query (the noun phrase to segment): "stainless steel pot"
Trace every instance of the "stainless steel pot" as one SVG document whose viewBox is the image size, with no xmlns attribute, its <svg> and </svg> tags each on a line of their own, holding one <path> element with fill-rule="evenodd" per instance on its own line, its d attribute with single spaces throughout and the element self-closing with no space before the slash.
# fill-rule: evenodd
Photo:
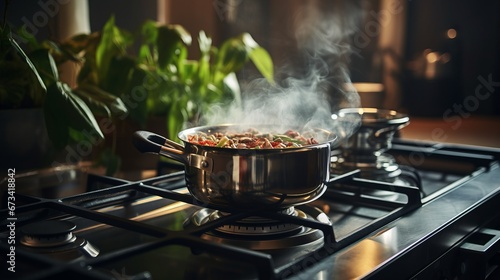
<svg viewBox="0 0 500 280">
<path fill-rule="evenodd" d="M 348 108 L 340 110 L 337 114 L 331 117 L 339 122 L 352 122 L 356 119 L 359 124 L 359 128 L 341 144 L 342 148 L 347 157 L 352 154 L 361 155 L 369 155 L 378 156 L 387 150 L 391 147 L 392 139 L 396 131 L 404 127 L 409 124 L 409 117 L 406 115 L 393 110 L 389 110 L 372 108 Z"/>
<path fill-rule="evenodd" d="M 284 208 L 294 205 L 306 203 L 316 199 L 323 194 L 326 188 L 325 182 L 330 178 L 329 167 L 332 147 L 337 145 L 337 135 L 325 130 L 314 130 L 319 134 L 316 138 L 320 143 L 303 147 L 278 149 L 241 149 L 210 147 L 191 143 L 187 141 L 187 136 L 201 132 L 208 133 L 231 131 L 241 131 L 238 125 L 222 125 L 191 128 L 177 134 L 184 144 L 184 146 L 156 134 L 145 131 L 137 131 L 134 135 L 133 143 L 138 150 L 145 153 L 155 153 L 183 163 L 185 167 L 185 178 L 188 190 L 199 201 L 221 207 L 250 208 L 261 207 Z"/>
</svg>

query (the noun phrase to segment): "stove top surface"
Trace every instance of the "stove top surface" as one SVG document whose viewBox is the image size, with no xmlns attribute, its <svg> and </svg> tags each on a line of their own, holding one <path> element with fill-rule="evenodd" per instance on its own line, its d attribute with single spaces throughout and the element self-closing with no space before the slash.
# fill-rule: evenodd
<svg viewBox="0 0 500 280">
<path fill-rule="evenodd" d="M 456 234 L 457 229 L 468 232 L 491 219 L 495 203 L 499 201 L 499 150 L 476 147 L 455 146 L 404 141 L 395 141 L 390 153 L 399 164 L 417 173 L 417 182 L 409 183 L 379 181 L 363 177 L 359 168 L 339 174 L 333 172 L 324 195 L 313 202 L 278 211 L 220 209 L 195 201 L 186 190 L 183 171 L 136 181 L 86 174 L 86 190 L 80 194 L 67 195 L 68 189 L 59 194 L 52 189 L 27 189 L 25 195 L 17 186 L 14 216 L 9 214 L 9 205 L 2 205 L 3 228 L 0 237 L 1 253 L 7 255 L 12 251 L 9 236 L 14 235 L 16 274 L 4 269 L 1 273 L 3 279 L 41 279 L 57 277 L 81 277 L 85 279 L 161 279 L 167 276 L 171 279 L 208 279 L 226 277 L 237 279 L 273 278 L 328 279 L 335 277 L 339 279 L 368 278 L 374 275 L 388 275 L 400 263 L 412 263 L 416 266 L 406 271 L 410 276 L 445 250 L 463 239 L 464 235 Z M 32 233 L 34 223 L 51 221 L 43 226 L 51 230 Z M 427 257 L 410 262 L 410 257 L 421 252 L 425 251 Z M 15 227 L 13 232 L 8 226 L 13 223 Z"/>
</svg>

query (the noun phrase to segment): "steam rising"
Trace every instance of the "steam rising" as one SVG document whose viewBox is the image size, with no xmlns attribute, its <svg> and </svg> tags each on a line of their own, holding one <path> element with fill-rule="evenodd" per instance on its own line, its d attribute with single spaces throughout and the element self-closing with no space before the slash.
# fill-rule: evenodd
<svg viewBox="0 0 500 280">
<path fill-rule="evenodd" d="M 351 49 L 349 43 L 349 36 L 353 34 L 361 9 L 355 6 L 355 1 L 340 1 L 340 7 L 338 1 L 325 1 L 321 5 L 315 2 L 304 1 L 305 5 L 300 11 L 296 18 L 295 34 L 299 50 L 303 58 L 302 72 L 296 77 L 289 73 L 289 69 L 278 69 L 281 74 L 287 75 L 287 77 L 277 81 L 277 85 L 271 86 L 262 80 L 252 81 L 248 89 L 243 92 L 243 110 L 237 106 L 231 107 L 223 113 L 220 108 L 216 108 L 206 116 L 206 124 L 215 125 L 225 123 L 247 124 L 254 127 L 258 124 L 272 125 L 284 129 L 292 127 L 306 128 L 323 128 L 334 132 L 343 137 L 350 134 L 357 124 L 341 124 L 331 117 L 338 109 L 348 107 L 359 107 L 360 103 L 358 93 L 352 91 L 348 92 L 344 91 L 344 85 L 350 82 L 347 66 Z"/>
</svg>

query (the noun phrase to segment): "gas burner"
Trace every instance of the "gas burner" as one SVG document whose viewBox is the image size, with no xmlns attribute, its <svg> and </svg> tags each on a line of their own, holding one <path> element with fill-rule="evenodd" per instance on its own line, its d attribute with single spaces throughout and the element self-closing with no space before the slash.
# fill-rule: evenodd
<svg viewBox="0 0 500 280">
<path fill-rule="evenodd" d="M 308 249 L 313 248 L 317 248 L 323 245 L 323 233 L 317 229 L 313 229 L 292 223 L 280 221 L 258 216 L 251 216 L 238 221 L 218 227 L 208 232 L 204 233 L 201 237 L 207 240 L 219 243 L 241 247 L 248 249 L 270 252 L 274 251 L 298 249 L 308 245 Z M 326 214 L 314 207 L 305 205 L 301 205 L 280 211 L 281 214 L 294 216 L 324 223 L 331 224 Z M 231 214 L 211 209 L 203 208 L 194 213 L 185 223 L 185 227 L 194 227 L 203 225 L 221 219 Z"/>
<path fill-rule="evenodd" d="M 83 238 L 77 237 L 72 233 L 76 229 L 76 225 L 69 221 L 47 220 L 29 224 L 21 228 L 21 235 L 20 242 L 24 247 L 25 249 L 36 253 L 50 255 L 58 259 L 65 260 L 72 260 L 84 257 L 95 257 L 99 254 L 99 250 Z"/>
<path fill-rule="evenodd" d="M 292 234 L 300 231 L 301 227 L 298 225 L 283 223 L 257 216 L 250 216 L 232 224 L 224 225 L 214 230 L 222 233 L 246 236 L 269 236 L 277 234 Z M 295 210 L 293 206 L 286 209 L 278 212 L 287 215 L 298 216 L 302 218 L 308 218 L 304 212 Z M 214 221 L 231 214 L 215 210 L 208 215 L 208 221 Z"/>
<path fill-rule="evenodd" d="M 412 186 L 420 189 L 423 196 L 421 178 L 417 171 L 410 167 L 398 164 L 392 155 L 384 153 L 378 156 L 374 162 L 360 160 L 356 161 L 351 161 L 346 159 L 341 156 L 341 151 L 337 151 L 337 154 L 332 157 L 330 172 L 334 175 L 341 175 L 355 170 L 359 170 L 358 174 L 359 178 L 398 185 L 405 186 Z M 375 189 L 363 189 L 363 194 L 364 194 L 390 201 L 406 201 L 406 196 L 397 192 Z"/>
<path fill-rule="evenodd" d="M 393 156 L 384 153 L 372 159 L 373 158 L 353 157 L 346 158 L 339 156 L 331 161 L 331 174 L 340 174 L 359 169 L 361 178 L 392 183 L 401 183 L 406 182 L 405 185 L 413 185 L 414 180 L 409 181 L 405 179 L 406 175 L 400 166 L 396 161 Z"/>
</svg>

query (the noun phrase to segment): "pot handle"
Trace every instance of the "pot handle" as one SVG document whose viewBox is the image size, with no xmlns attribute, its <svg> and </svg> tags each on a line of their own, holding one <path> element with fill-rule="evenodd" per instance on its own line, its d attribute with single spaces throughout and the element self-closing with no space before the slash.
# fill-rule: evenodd
<svg viewBox="0 0 500 280">
<path fill-rule="evenodd" d="M 146 131 L 135 131 L 132 143 L 141 153 L 152 153 L 164 156 L 182 163 L 186 166 L 194 167 L 208 172 L 212 172 L 213 165 L 213 161 L 211 158 L 196 154 L 187 154 L 185 151 L 183 146 L 169 139 L 154 133 Z"/>
<path fill-rule="evenodd" d="M 180 162 L 186 165 L 190 164 L 189 163 L 188 156 L 184 152 L 184 147 L 177 143 L 164 137 L 154 133 L 146 131 L 136 131 L 133 136 L 133 145 L 142 153 L 152 153 L 165 156 L 172 159 Z"/>
<path fill-rule="evenodd" d="M 394 132 L 401 129 L 405 127 L 410 123 L 408 122 L 395 126 L 390 126 L 382 128 L 376 131 L 375 130 L 374 136 L 375 138 L 379 138 L 382 135 L 386 133 Z"/>
</svg>

